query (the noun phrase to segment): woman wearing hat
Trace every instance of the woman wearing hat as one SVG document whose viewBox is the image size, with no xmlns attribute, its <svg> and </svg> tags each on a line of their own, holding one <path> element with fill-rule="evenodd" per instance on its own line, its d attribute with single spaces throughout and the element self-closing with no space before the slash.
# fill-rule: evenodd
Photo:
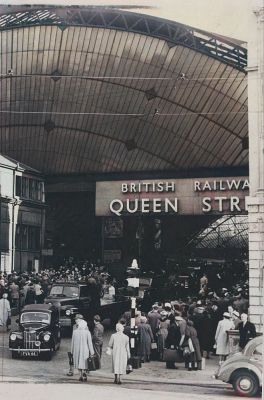
<svg viewBox="0 0 264 400">
<path fill-rule="evenodd" d="M 111 335 L 109 343 L 108 348 L 112 349 L 112 363 L 113 373 L 115 374 L 115 378 L 114 383 L 121 384 L 121 375 L 126 374 L 127 363 L 130 356 L 129 340 L 128 336 L 123 333 L 125 327 L 120 323 L 116 323 L 116 333 Z"/>
<path fill-rule="evenodd" d="M 221 365 L 223 361 L 225 361 L 226 358 L 229 353 L 229 348 L 227 331 L 228 331 L 235 328 L 234 324 L 228 312 L 224 312 L 223 316 L 223 320 L 219 321 L 217 328 L 215 337 L 216 349 L 216 354 L 220 356 L 219 364 Z"/>
<path fill-rule="evenodd" d="M 191 341 L 191 345 L 189 342 L 188 345 L 190 348 L 190 354 L 189 358 L 188 369 L 189 371 L 194 370 L 201 369 L 201 365 L 202 359 L 199 340 L 198 338 L 196 328 L 195 330 L 193 321 L 189 320 L 188 319 L 185 333 L 185 337 L 189 338 Z"/>
<path fill-rule="evenodd" d="M 3 327 L 7 329 L 7 331 L 9 326 L 8 324 L 8 320 L 9 320 L 11 316 L 11 312 L 10 303 L 8 299 L 8 294 L 6 293 L 4 293 L 2 299 L 0 299 L 0 327 Z"/>
<path fill-rule="evenodd" d="M 88 359 L 90 355 L 94 355 L 94 351 L 90 332 L 87 326 L 87 322 L 82 319 L 77 319 L 76 324 L 77 328 L 73 330 L 72 342 L 71 347 L 71 351 L 73 358 L 74 367 L 78 369 L 80 373 L 79 381 L 83 381 L 87 379 L 86 371 L 88 367 Z"/>
<path fill-rule="evenodd" d="M 147 318 L 145 316 L 141 316 L 140 321 L 138 325 L 139 345 L 138 354 L 141 358 L 141 362 L 150 361 L 151 347 L 151 342 L 155 341 L 154 340 L 154 337 L 152 332 L 151 327 L 147 322 Z"/>
<path fill-rule="evenodd" d="M 236 330 L 238 329 L 238 325 L 239 325 L 241 321 L 239 312 L 235 310 L 232 313 L 232 320 L 234 324 Z"/>
</svg>

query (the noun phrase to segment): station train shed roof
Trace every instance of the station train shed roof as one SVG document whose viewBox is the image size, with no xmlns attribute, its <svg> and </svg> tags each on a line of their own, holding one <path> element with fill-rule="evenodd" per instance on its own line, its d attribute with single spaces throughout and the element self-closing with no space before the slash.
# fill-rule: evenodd
<svg viewBox="0 0 264 400">
<path fill-rule="evenodd" d="M 174 22 L 154 17 L 116 9 L 99 7 L 1 6 L 0 11 L 0 102 L 0 147 L 2 153 L 29 165 L 49 176 L 76 174 L 120 173 L 147 171 L 175 171 L 205 168 L 212 171 L 217 168 L 248 168 L 248 153 L 247 78 L 245 70 L 247 59 L 246 49 L 227 39 Z"/>
</svg>

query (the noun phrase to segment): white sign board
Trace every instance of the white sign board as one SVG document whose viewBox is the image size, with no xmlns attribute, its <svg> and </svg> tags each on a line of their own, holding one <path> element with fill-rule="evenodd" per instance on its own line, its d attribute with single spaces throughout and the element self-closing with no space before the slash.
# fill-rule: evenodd
<svg viewBox="0 0 264 400">
<path fill-rule="evenodd" d="M 249 193 L 249 182 L 247 177 L 221 177 L 217 178 L 170 179 L 162 180 L 122 181 L 100 182 L 96 182 L 96 216 L 117 216 L 146 214 L 155 215 L 178 214 L 185 215 L 218 214 L 246 214 L 245 198 Z"/>
</svg>

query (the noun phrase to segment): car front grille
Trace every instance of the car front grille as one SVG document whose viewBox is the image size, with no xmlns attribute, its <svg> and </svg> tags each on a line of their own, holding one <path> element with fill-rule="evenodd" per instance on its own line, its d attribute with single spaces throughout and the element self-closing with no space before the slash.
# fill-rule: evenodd
<svg viewBox="0 0 264 400">
<path fill-rule="evenodd" d="M 36 334 L 36 332 L 25 331 L 24 334 L 24 348 L 27 349 L 34 349 L 36 348 L 35 343 L 37 339 Z"/>
</svg>

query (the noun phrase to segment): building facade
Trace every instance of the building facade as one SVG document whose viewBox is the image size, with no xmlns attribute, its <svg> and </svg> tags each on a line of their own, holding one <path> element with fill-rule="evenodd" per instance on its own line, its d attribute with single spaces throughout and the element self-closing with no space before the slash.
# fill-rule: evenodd
<svg viewBox="0 0 264 400">
<path fill-rule="evenodd" d="M 41 261 L 43 242 L 45 215 L 45 205 L 44 182 L 41 174 L 37 171 L 8 157 L 0 156 L 0 174 L 1 196 L 0 246 L 1 256 L 1 266 L 0 270 L 9 273 L 13 271 L 23 272 L 22 271 L 38 270 Z"/>
</svg>

